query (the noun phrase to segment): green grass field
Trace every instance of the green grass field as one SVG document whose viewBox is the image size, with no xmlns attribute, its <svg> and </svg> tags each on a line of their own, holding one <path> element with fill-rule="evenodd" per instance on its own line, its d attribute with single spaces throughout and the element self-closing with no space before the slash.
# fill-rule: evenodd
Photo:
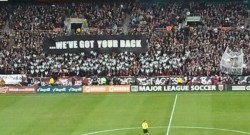
<svg viewBox="0 0 250 135">
<path fill-rule="evenodd" d="M 162 93 L 108 94 L 46 94 L 24 95 L 0 95 L 0 135 L 142 135 L 141 123 L 144 119 L 148 121 L 150 127 L 149 129 L 150 135 L 245 135 L 250 135 L 250 93 L 244 92 L 192 92 L 188 93 Z M 176 102 L 175 101 L 176 94 L 179 94 Z M 170 119 L 172 119 L 171 123 L 169 124 Z M 171 127 L 168 129 L 168 124 Z M 172 106 L 176 103 L 175 107 Z"/>
</svg>

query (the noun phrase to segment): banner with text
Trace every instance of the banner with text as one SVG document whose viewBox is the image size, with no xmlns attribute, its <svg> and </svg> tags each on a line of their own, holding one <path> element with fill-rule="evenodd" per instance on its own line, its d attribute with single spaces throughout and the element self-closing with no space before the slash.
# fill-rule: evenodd
<svg viewBox="0 0 250 135">
<path fill-rule="evenodd" d="M 8 93 L 36 93 L 36 88 L 35 87 L 23 86 L 10 86 L 12 87 L 8 87 Z"/>
<path fill-rule="evenodd" d="M 141 76 L 137 77 L 133 76 L 118 76 L 120 77 L 115 77 L 117 79 L 122 83 L 120 84 L 134 84 L 136 83 L 138 85 L 177 85 L 177 78 L 176 76 L 166 77 L 168 76 L 163 76 L 145 77 Z M 192 85 L 197 85 L 201 84 L 206 85 L 211 85 L 212 83 L 212 77 L 206 76 L 201 76 L 199 77 L 183 77 L 185 84 L 189 79 L 192 83 Z M 82 85 L 82 81 L 86 78 L 84 77 L 73 77 L 65 76 L 67 77 L 60 78 L 55 82 L 56 84 L 66 86 L 72 86 L 72 78 L 75 78 L 75 85 L 77 86 Z M 33 80 L 34 80 L 34 84 L 41 83 L 42 86 L 50 84 L 49 83 L 49 79 L 51 79 L 47 77 L 47 78 L 34 77 Z M 239 84 L 245 84 L 249 81 L 246 80 L 249 78 L 250 80 L 250 76 L 240 76 L 238 77 L 239 81 Z M 95 77 L 100 85 L 101 82 L 101 78 L 100 77 L 92 76 L 90 77 L 88 77 L 88 84 L 91 85 L 94 79 Z M 226 84 L 224 81 L 229 78 L 227 77 L 221 77 L 222 81 L 222 83 Z M 114 78 L 114 77 L 109 77 L 110 80 L 114 80 Z"/>
<path fill-rule="evenodd" d="M 0 86 L 0 94 L 4 94 L 8 93 L 8 87 L 6 87 L 2 86 L 1 88 Z"/>
<path fill-rule="evenodd" d="M 42 87 L 37 87 L 36 91 L 38 92 L 36 93 L 82 93 L 82 87 L 80 86 L 40 86 Z"/>
<path fill-rule="evenodd" d="M 228 89 L 228 90 L 237 91 L 250 91 L 250 85 L 227 85 Z"/>
<path fill-rule="evenodd" d="M 132 85 L 131 88 L 131 92 L 163 92 L 180 91 L 224 91 L 224 86 L 222 85 L 190 85 L 192 86 L 186 85 Z"/>
<path fill-rule="evenodd" d="M 27 76 L 24 74 L 17 74 L 3 75 L 1 73 L 0 78 L 1 80 L 2 78 L 5 82 L 5 84 L 10 85 L 15 85 L 19 84 L 25 79 L 26 79 Z"/>
<path fill-rule="evenodd" d="M 4 87 L 0 87 L 0 93 L 8 93 L 12 94 L 17 93 L 26 93 L 24 94 L 32 93 L 36 93 L 36 88 L 31 86 L 30 87 L 28 86 L 8 86 Z"/>
<path fill-rule="evenodd" d="M 44 38 L 43 45 L 43 49 L 45 53 L 50 54 L 75 53 L 89 53 L 93 51 L 100 53 L 124 52 L 125 51 L 139 53 L 146 51 L 147 49 L 146 37 L 142 35 L 85 35 L 83 36 L 67 36 L 57 37 L 53 39 L 49 38 Z"/>
<path fill-rule="evenodd" d="M 118 93 L 126 93 L 130 92 L 130 86 L 128 85 L 116 85 L 112 86 L 83 86 L 83 88 L 82 88 L 84 93 L 110 93 L 108 92 L 113 93 L 111 92 Z"/>
</svg>

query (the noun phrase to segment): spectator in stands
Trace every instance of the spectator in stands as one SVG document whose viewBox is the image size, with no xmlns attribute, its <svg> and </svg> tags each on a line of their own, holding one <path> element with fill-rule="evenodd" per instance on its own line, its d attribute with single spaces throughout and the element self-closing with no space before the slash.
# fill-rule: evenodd
<svg viewBox="0 0 250 135">
<path fill-rule="evenodd" d="M 239 84 L 239 77 L 237 76 L 235 77 L 234 78 L 234 82 L 235 84 Z"/>
<path fill-rule="evenodd" d="M 107 81 L 106 77 L 103 76 L 101 79 L 101 85 L 106 85 Z"/>
<path fill-rule="evenodd" d="M 87 86 L 89 83 L 89 79 L 86 77 L 84 77 L 83 81 L 83 85 Z"/>
<path fill-rule="evenodd" d="M 5 82 L 3 78 L 0 78 L 0 86 L 4 86 L 5 84 Z"/>
<path fill-rule="evenodd" d="M 212 77 L 212 84 L 214 85 L 218 85 L 219 84 L 219 80 L 220 80 L 218 76 L 216 75 Z"/>
<path fill-rule="evenodd" d="M 55 83 L 55 81 L 53 77 L 51 77 L 49 81 L 49 83 L 52 87 Z"/>
<path fill-rule="evenodd" d="M 75 77 L 72 77 L 71 82 L 72 82 L 72 86 L 74 86 L 76 81 Z"/>
<path fill-rule="evenodd" d="M 0 22 L 4 20 L 8 20 L 10 27 L 10 32 L 6 32 L 0 39 L 0 70 L 1 74 L 10 74 L 19 73 L 29 74 L 35 77 L 43 77 L 61 73 L 68 75 L 90 76 L 94 75 L 101 76 L 105 76 L 109 74 L 112 76 L 168 76 L 176 76 L 180 75 L 191 76 L 203 76 L 222 75 L 219 65 L 221 56 L 228 45 L 235 50 L 243 49 L 245 56 L 245 60 L 249 61 L 250 48 L 249 50 L 250 40 L 249 41 L 250 30 L 246 27 L 242 27 L 248 17 L 248 13 L 246 5 L 239 3 L 233 3 L 229 2 L 220 4 L 208 3 L 209 2 L 197 3 L 191 2 L 187 8 L 191 14 L 201 16 L 204 26 L 189 26 L 189 33 L 183 26 L 183 22 L 186 16 L 184 3 L 175 2 L 170 4 L 126 3 L 119 4 L 107 3 L 103 4 L 89 3 L 81 3 L 74 6 L 64 4 L 51 6 L 45 5 L 20 5 L 4 7 L 0 8 Z M 44 37 L 54 38 L 55 37 L 69 35 L 64 29 L 64 20 L 68 17 L 79 17 L 86 18 L 86 26 L 81 31 L 80 35 L 90 35 L 94 34 L 105 35 L 120 35 L 126 33 L 120 30 L 128 16 L 130 19 L 128 34 L 141 34 L 146 36 L 148 40 L 148 49 L 147 53 L 137 54 L 131 52 L 102 54 L 92 51 L 90 55 L 84 54 L 70 53 L 58 55 L 44 54 L 41 45 Z M 249 62 L 246 62 L 246 67 L 243 72 L 246 76 L 250 73 Z M 119 84 L 114 80 L 114 84 Z M 7 10 L 9 15 L 5 14 Z"/>
<path fill-rule="evenodd" d="M 96 77 L 94 77 L 92 83 L 92 85 L 99 85 L 98 78 Z"/>
<path fill-rule="evenodd" d="M 250 84 L 250 77 L 247 77 L 247 84 Z"/>
<path fill-rule="evenodd" d="M 177 83 L 178 85 L 182 85 L 183 84 L 183 80 L 181 76 L 180 75 L 177 79 Z"/>
</svg>

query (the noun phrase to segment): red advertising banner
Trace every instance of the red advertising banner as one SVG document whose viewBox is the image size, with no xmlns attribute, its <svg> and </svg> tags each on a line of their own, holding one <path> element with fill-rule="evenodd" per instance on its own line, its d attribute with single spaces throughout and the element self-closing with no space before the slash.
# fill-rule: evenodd
<svg viewBox="0 0 250 135">
<path fill-rule="evenodd" d="M 8 87 L 0 87 L 0 93 L 36 93 L 36 88 L 35 87 L 21 86 L 10 86 Z"/>
<path fill-rule="evenodd" d="M 113 93 L 111 92 L 118 93 L 125 93 L 130 92 L 130 86 L 128 85 L 116 85 L 112 86 L 83 86 L 83 88 L 82 88 L 84 93 Z"/>
<path fill-rule="evenodd" d="M 0 87 L 0 94 L 4 94 L 8 92 L 8 87 Z"/>
<path fill-rule="evenodd" d="M 13 87 L 9 87 L 8 92 L 9 93 L 35 93 L 36 91 L 35 87 L 20 86 L 17 86 Z"/>
</svg>

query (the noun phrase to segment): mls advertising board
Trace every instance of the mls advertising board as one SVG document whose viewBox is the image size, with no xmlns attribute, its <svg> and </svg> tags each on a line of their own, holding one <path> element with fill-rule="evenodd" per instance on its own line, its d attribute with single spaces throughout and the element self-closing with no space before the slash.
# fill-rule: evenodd
<svg viewBox="0 0 250 135">
<path fill-rule="evenodd" d="M 224 89 L 223 85 L 190 85 L 192 86 L 186 85 L 155 85 L 132 85 L 131 88 L 131 92 L 165 92 L 182 91 L 223 91 Z"/>
</svg>

